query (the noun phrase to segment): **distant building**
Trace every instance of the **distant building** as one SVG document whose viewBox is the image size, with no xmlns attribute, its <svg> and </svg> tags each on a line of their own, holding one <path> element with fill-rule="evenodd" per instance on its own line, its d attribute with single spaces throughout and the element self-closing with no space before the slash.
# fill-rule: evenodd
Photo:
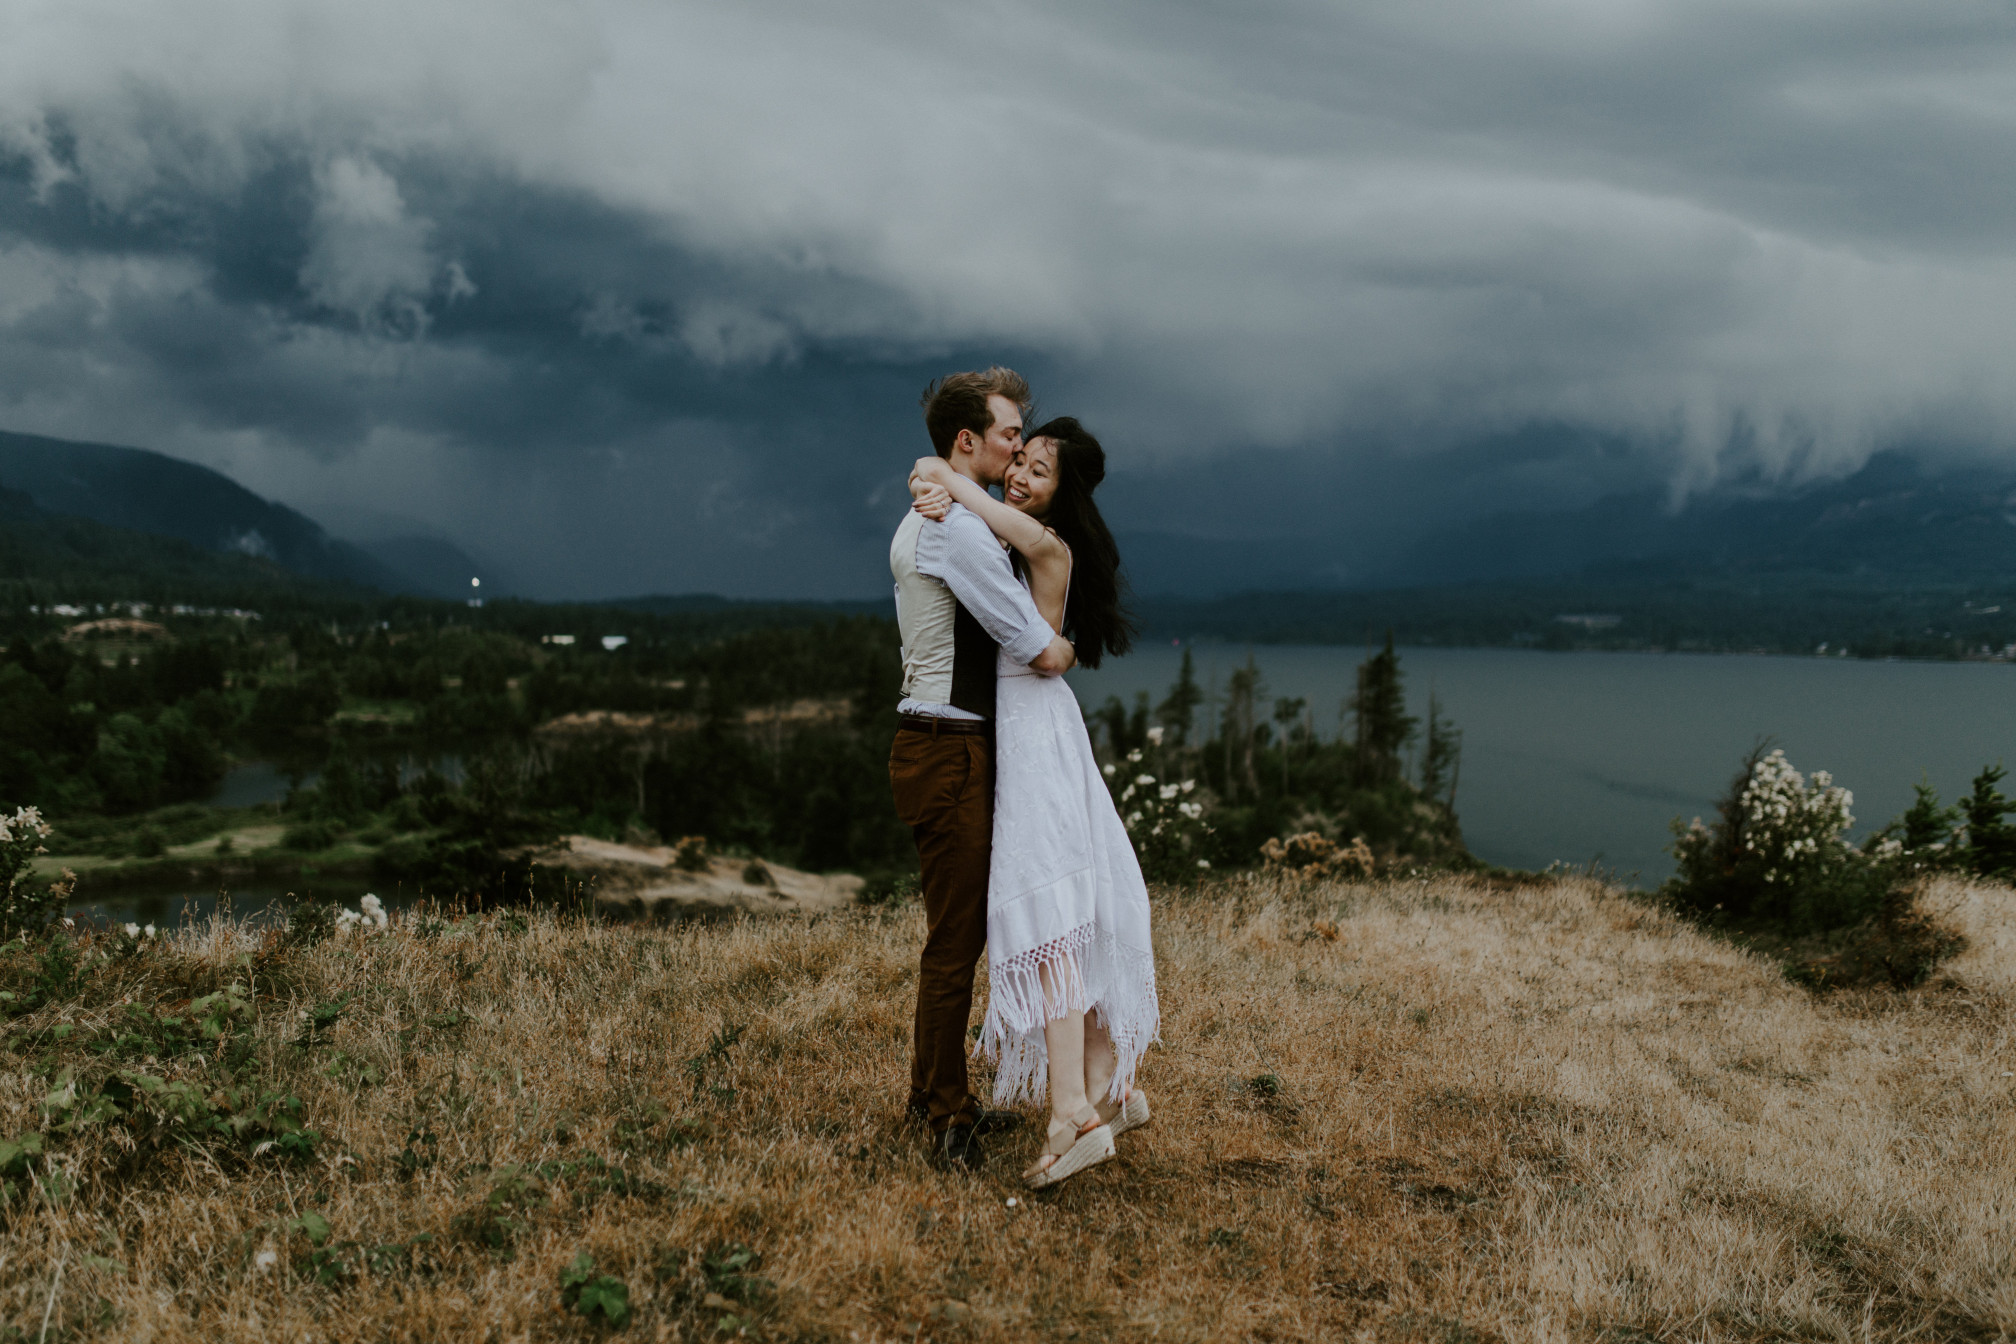
<svg viewBox="0 0 2016 1344">
<path fill-rule="evenodd" d="M 1611 628 L 1621 624 L 1622 617 L 1615 614 L 1586 614 L 1561 614 L 1553 618 L 1555 623 L 1576 626 L 1592 631 Z"/>
<path fill-rule="evenodd" d="M 606 651 L 613 651 L 624 646 L 629 642 L 627 636 L 615 635 L 610 635 L 601 637 L 601 644 Z"/>
<path fill-rule="evenodd" d="M 570 646 L 576 643 L 576 636 L 572 634 L 548 634 L 541 637 L 541 643 L 562 646 Z"/>
</svg>

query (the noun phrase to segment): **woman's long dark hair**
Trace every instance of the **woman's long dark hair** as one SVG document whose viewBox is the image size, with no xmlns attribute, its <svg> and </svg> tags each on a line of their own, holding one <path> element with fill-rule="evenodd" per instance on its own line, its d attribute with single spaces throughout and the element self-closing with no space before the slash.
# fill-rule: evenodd
<svg viewBox="0 0 2016 1344">
<path fill-rule="evenodd" d="M 1135 628 L 1124 606 L 1124 586 L 1117 547 L 1092 495 L 1105 476 L 1105 454 L 1098 440 L 1073 417 L 1058 417 L 1025 434 L 1025 442 L 1046 437 L 1057 446 L 1056 489 L 1045 521 L 1074 553 L 1063 633 L 1074 645 L 1080 665 L 1096 669 L 1106 654 L 1121 656 L 1131 648 Z"/>
</svg>

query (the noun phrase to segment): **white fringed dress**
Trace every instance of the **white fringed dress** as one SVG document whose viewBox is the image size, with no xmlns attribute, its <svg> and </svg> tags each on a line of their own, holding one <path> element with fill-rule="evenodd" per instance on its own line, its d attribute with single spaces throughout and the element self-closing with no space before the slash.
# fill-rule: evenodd
<svg viewBox="0 0 2016 1344">
<path fill-rule="evenodd" d="M 1140 1056 L 1160 1035 L 1148 896 L 1137 858 L 1095 759 L 1079 705 L 1064 678 L 1038 675 L 1002 657 L 997 685 L 995 762 L 997 772 L 988 910 L 989 1003 L 977 1050 L 997 1065 L 995 1102 L 1041 1101 L 1048 1091 L 1042 970 L 1065 995 L 1064 1010 L 1083 1010 L 1096 1017 L 1113 1041 L 1119 1063 L 1107 1096 L 1118 1101 L 1131 1089 Z"/>
</svg>

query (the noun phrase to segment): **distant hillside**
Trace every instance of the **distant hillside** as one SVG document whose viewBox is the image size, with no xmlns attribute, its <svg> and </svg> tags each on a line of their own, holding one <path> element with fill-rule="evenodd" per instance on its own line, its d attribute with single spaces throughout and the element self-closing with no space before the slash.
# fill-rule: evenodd
<svg viewBox="0 0 2016 1344">
<path fill-rule="evenodd" d="M 512 590 L 509 582 L 501 582 L 497 566 L 477 561 L 459 547 L 441 538 L 425 536 L 398 536 L 356 543 L 359 550 L 397 576 L 403 592 L 454 599 L 465 599 L 472 595 L 471 577 L 483 576 L 481 595 L 498 597 Z"/>
<path fill-rule="evenodd" d="M 1995 584 L 2016 578 L 2016 471 L 1979 469 L 1929 473 L 1907 454 L 1886 452 L 1849 477 L 1788 490 L 1732 487 L 1694 498 L 1676 512 L 1658 490 L 1616 495 L 1574 510 L 1510 512 L 1462 519 L 1382 554 L 1346 526 L 1329 536 L 1215 538 L 1128 530 L 1119 537 L 1135 590 L 1151 596 L 1207 600 L 1246 591 L 1415 589 L 1456 584 L 1605 578 L 1628 583 L 1690 581 L 1708 576 L 1782 579 L 1790 575 L 1882 584 L 1942 585 Z"/>
<path fill-rule="evenodd" d="M 1672 513 L 1652 494 L 1614 498 L 1575 512 L 1510 514 L 1470 521 L 1396 557 L 1381 583 L 1347 588 L 1321 583 L 1321 566 L 1305 556 L 1307 581 L 1252 583 L 1252 591 L 1184 598 L 1180 585 L 1129 558 L 1143 623 L 1152 635 L 1258 642 L 1372 643 L 1390 629 L 1402 643 L 1670 650 L 1850 651 L 1858 656 L 2000 657 L 2016 639 L 2016 475 L 1983 471 L 1929 476 L 1907 457 L 1883 454 L 1855 476 L 1770 498 L 1724 493 Z"/>
<path fill-rule="evenodd" d="M 356 586 L 311 578 L 292 572 L 269 559 L 212 550 L 181 540 L 49 513 L 22 491 L 0 488 L 0 605 L 11 624 L 26 607 L 128 601 L 277 609 L 304 606 L 355 605 L 364 599 L 381 600 L 379 594 Z"/>
<path fill-rule="evenodd" d="M 1704 576 L 1812 576 L 1919 585 L 1992 584 L 2016 580 L 2016 473 L 1980 470 L 1928 474 L 1908 456 L 1886 452 L 1851 477 L 1766 496 L 1731 490 L 1698 498 L 1674 512 L 1656 492 L 1611 498 L 1574 512 L 1508 514 L 1469 521 L 1418 544 L 1396 559 L 1384 575 L 1387 586 L 1571 576 L 1661 581 Z"/>
<path fill-rule="evenodd" d="M 72 516 L 123 529 L 178 539 L 202 549 L 264 559 L 303 576 L 427 596 L 464 597 L 471 575 L 482 572 L 461 550 L 438 538 L 406 537 L 360 546 L 332 537 L 317 523 L 289 507 L 265 500 L 217 471 L 147 450 L 0 432 L 0 486 L 24 492 L 47 514 Z"/>
</svg>

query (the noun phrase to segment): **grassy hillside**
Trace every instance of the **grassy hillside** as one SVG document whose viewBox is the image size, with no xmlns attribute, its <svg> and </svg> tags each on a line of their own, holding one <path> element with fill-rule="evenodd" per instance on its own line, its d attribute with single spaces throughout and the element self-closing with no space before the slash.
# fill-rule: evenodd
<svg viewBox="0 0 2016 1344">
<path fill-rule="evenodd" d="M 216 924 L 137 951 L 94 937 L 74 973 L 17 948 L 0 959 L 15 1016 L 0 1048 L 0 1157 L 10 1200 L 0 1227 L 0 1319 L 30 1337 L 180 1341 L 607 1338 L 694 1339 L 915 1340 L 1992 1340 L 2016 1328 L 2008 1275 L 2016 1128 L 2007 1050 L 2016 1020 L 2016 909 L 2006 888 L 1946 886 L 1931 895 L 1973 942 L 1936 985 L 1912 995 L 1814 998 L 1768 965 L 1588 881 L 1512 887 L 1437 880 L 1303 889 L 1250 880 L 1156 901 L 1166 1040 L 1144 1067 L 1156 1122 L 1122 1141 L 1122 1158 L 1033 1200 L 1014 1181 L 1036 1140 L 1025 1128 L 977 1178 L 937 1171 L 897 1116 L 920 922 L 914 911 L 655 931 L 504 914 L 290 948 L 277 936 Z"/>
</svg>

